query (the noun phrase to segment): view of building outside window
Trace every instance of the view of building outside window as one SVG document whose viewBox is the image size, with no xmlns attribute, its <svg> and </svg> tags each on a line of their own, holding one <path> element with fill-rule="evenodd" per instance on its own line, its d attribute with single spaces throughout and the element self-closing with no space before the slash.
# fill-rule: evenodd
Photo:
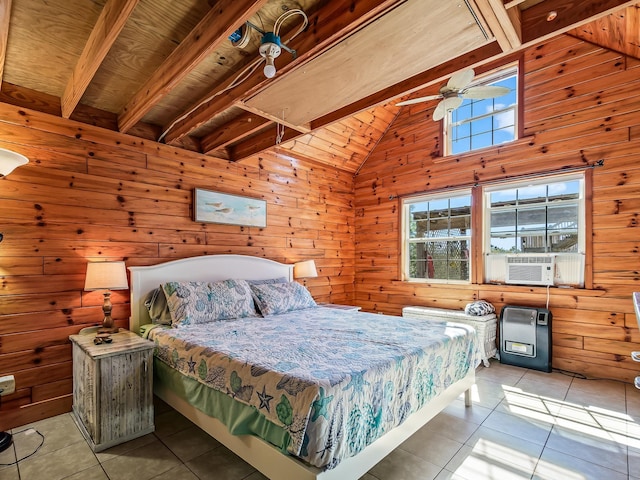
<svg viewBox="0 0 640 480">
<path fill-rule="evenodd" d="M 450 197 L 421 197 L 405 203 L 405 220 L 408 230 L 407 258 L 408 262 L 408 277 L 416 279 L 431 279 L 447 281 L 469 281 L 470 277 L 471 217 L 471 194 Z"/>
</svg>

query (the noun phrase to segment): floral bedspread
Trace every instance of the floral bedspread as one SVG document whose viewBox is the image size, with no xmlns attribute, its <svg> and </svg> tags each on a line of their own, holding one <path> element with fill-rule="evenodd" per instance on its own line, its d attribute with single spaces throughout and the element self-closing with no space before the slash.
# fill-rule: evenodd
<svg viewBox="0 0 640 480">
<path fill-rule="evenodd" d="M 382 434 L 398 425 L 440 392 L 476 368 L 480 360 L 475 329 L 461 324 L 425 322 L 421 320 L 316 307 L 264 318 L 245 318 L 194 325 L 178 329 L 153 329 L 148 337 L 156 342 L 156 357 L 182 373 L 257 409 L 271 421 L 287 430 L 292 438 L 289 452 L 318 467 L 334 467 L 341 459 L 355 455 Z"/>
</svg>

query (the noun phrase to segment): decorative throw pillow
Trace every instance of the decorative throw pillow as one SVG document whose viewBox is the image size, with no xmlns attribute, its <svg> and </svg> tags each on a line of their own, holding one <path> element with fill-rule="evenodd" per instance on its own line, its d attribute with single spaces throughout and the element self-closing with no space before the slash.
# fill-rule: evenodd
<svg viewBox="0 0 640 480">
<path fill-rule="evenodd" d="M 490 314 L 495 312 L 494 306 L 490 303 L 486 301 L 482 300 L 477 300 L 479 301 L 472 302 L 466 305 L 465 310 L 466 315 L 481 316 Z"/>
<path fill-rule="evenodd" d="M 308 290 L 303 286 L 296 282 L 281 283 L 250 285 L 253 296 L 256 306 L 263 316 L 267 316 L 297 310 L 314 307 L 317 305 Z"/>
<path fill-rule="evenodd" d="M 144 304 L 148 311 L 151 321 L 156 324 L 171 325 L 172 321 L 171 315 L 169 310 L 164 292 L 162 288 L 158 287 L 149 292 L 145 298 Z"/>
<path fill-rule="evenodd" d="M 169 282 L 162 285 L 171 315 L 173 326 L 182 326 L 194 324 L 199 324 L 228 319 L 252 316 L 256 315 L 250 288 L 246 281 L 231 279 L 214 283 L 204 282 Z"/>
</svg>

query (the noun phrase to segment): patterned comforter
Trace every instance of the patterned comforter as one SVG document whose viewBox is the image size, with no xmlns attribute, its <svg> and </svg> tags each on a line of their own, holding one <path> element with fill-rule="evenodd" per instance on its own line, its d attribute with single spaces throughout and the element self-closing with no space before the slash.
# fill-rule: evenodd
<svg viewBox="0 0 640 480">
<path fill-rule="evenodd" d="M 156 342 L 156 357 L 184 374 L 257 409 L 271 421 L 287 430 L 292 438 L 288 451 L 317 467 L 333 468 L 343 458 L 353 456 L 384 433 L 403 422 L 408 416 L 478 365 L 480 358 L 475 330 L 462 324 L 425 322 L 421 320 L 316 307 L 264 318 L 256 317 L 213 322 L 173 329 L 153 329 L 148 337 Z"/>
</svg>

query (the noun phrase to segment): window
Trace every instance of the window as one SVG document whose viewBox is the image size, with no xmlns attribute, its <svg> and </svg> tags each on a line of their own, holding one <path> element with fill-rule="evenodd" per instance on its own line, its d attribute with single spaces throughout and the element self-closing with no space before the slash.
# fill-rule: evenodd
<svg viewBox="0 0 640 480">
<path fill-rule="evenodd" d="M 404 259 L 404 278 L 409 280 L 428 279 L 445 282 L 470 282 L 471 215 L 471 191 L 462 191 L 454 194 L 440 195 L 428 195 L 405 199 L 403 203 Z"/>
<path fill-rule="evenodd" d="M 410 281 L 425 281 L 447 283 L 471 283 L 474 267 L 471 251 L 482 252 L 484 261 L 484 283 L 519 283 L 513 275 L 508 279 L 507 272 L 513 272 L 514 268 L 508 268 L 507 264 L 522 263 L 538 264 L 544 261 L 553 263 L 553 284 L 558 285 L 584 286 L 585 247 L 587 239 L 585 228 L 585 182 L 583 173 L 573 173 L 487 186 L 472 196 L 470 189 L 404 198 L 402 202 L 402 279 Z M 475 216 L 481 223 L 481 229 L 472 229 L 471 219 Z M 472 198 L 483 199 L 477 204 L 472 203 Z"/>
<path fill-rule="evenodd" d="M 496 72 L 473 83 L 472 86 L 502 86 L 511 89 L 508 94 L 497 98 L 481 99 L 464 99 L 462 105 L 445 116 L 444 122 L 445 150 L 446 155 L 458 154 L 512 141 L 517 138 L 517 114 L 518 110 L 517 85 L 518 74 L 516 65 Z"/>
<path fill-rule="evenodd" d="M 582 174 L 563 176 L 484 188 L 485 209 L 484 216 L 485 233 L 484 252 L 486 256 L 485 269 L 485 281 L 503 281 L 500 265 L 504 265 L 505 254 L 537 255 L 541 254 L 554 255 L 556 262 L 556 283 L 583 285 L 585 240 L 584 227 L 584 178 Z"/>
</svg>

